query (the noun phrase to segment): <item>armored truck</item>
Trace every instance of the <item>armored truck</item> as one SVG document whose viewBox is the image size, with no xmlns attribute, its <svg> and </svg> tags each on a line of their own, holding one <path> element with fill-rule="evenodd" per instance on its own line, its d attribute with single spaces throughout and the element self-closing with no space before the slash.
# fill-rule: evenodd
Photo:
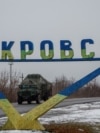
<svg viewBox="0 0 100 133">
<path fill-rule="evenodd" d="M 36 101 L 37 104 L 39 104 L 41 100 L 42 100 L 46 101 L 51 95 L 52 97 L 52 83 L 48 82 L 44 77 L 39 74 L 28 74 L 25 78 L 21 83 L 19 86 L 19 91 L 17 93 L 17 100 L 18 104 L 22 104 L 22 102 L 27 101 L 28 104 L 31 104 L 32 101 Z"/>
</svg>

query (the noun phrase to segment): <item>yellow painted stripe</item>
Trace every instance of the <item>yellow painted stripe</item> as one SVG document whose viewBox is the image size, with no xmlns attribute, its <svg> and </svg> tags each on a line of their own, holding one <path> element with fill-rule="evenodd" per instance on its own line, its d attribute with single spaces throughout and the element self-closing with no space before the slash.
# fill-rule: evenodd
<svg viewBox="0 0 100 133">
<path fill-rule="evenodd" d="M 4 111 L 8 118 L 8 120 L 5 125 L 1 128 L 1 130 L 12 129 L 35 129 L 44 130 L 44 128 L 39 122 L 37 119 L 38 118 L 46 112 L 56 105 L 60 102 L 64 100 L 67 97 L 60 94 L 58 94 L 54 96 L 42 104 L 41 104 L 35 108 L 34 108 L 23 116 L 20 115 L 17 111 L 7 99 L 1 99 L 0 102 L 0 106 L 3 111 Z"/>
<path fill-rule="evenodd" d="M 63 95 L 57 94 L 45 102 L 34 108 L 26 114 L 25 113 L 24 118 L 28 120 L 29 119 L 33 121 L 38 118 L 49 110 L 56 105 L 65 99 L 66 97 L 68 97 Z"/>
<path fill-rule="evenodd" d="M 9 125 L 9 122 L 11 126 L 12 124 L 14 128 L 17 129 L 18 121 L 22 120 L 21 119 L 21 116 L 20 115 L 17 111 L 12 105 L 13 104 L 9 104 L 11 103 L 6 99 L 1 99 L 0 102 L 0 108 L 4 111 L 7 116 L 9 120 L 6 124 Z"/>
</svg>

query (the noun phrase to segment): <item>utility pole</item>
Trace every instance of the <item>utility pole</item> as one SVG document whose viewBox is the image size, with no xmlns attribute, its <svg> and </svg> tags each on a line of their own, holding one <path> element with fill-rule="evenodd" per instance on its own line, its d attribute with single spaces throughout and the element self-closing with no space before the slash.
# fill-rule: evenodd
<svg viewBox="0 0 100 133">
<path fill-rule="evenodd" d="M 24 75 L 23 77 L 23 72 L 21 77 L 20 77 L 22 80 L 23 82 Z"/>
<path fill-rule="evenodd" d="M 13 62 L 9 62 L 10 70 L 10 88 L 11 90 L 12 78 L 12 68 Z"/>
</svg>

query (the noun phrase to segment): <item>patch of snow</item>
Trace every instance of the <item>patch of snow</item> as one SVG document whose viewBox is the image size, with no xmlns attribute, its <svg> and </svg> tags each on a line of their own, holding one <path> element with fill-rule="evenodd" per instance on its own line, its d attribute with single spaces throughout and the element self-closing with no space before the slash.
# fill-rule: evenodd
<svg viewBox="0 0 100 133">
<path fill-rule="evenodd" d="M 93 124 L 98 124 L 96 123 L 100 124 L 100 102 L 92 102 L 94 103 L 81 104 L 77 104 L 69 106 L 58 108 L 54 108 L 49 111 L 44 115 L 37 120 L 39 120 L 41 124 L 57 123 L 61 123 L 76 122 L 86 122 L 90 124 L 90 123 Z M 5 131 L 0 131 L 0 133 L 44 133 L 40 131 L 26 130 L 11 130 L 7 131 L 7 130 Z M 7 118 L 6 117 L 0 118 L 0 123 L 3 124 L 4 124 L 6 120 L 7 122 Z M 79 130 L 81 130 L 80 128 Z"/>
<path fill-rule="evenodd" d="M 60 108 L 56 108 L 52 109 L 47 113 L 43 116 L 39 118 L 39 121 L 44 124 L 55 123 L 60 123 L 64 122 L 62 123 L 69 122 L 82 122 L 95 123 L 93 124 L 98 123 L 100 123 L 100 102 L 92 102 L 94 103 L 81 104 L 77 104 L 73 105 Z"/>
</svg>

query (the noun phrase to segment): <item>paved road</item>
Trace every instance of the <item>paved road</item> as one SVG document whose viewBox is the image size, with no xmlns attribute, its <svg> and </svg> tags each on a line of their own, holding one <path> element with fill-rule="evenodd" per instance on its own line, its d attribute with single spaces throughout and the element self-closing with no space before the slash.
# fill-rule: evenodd
<svg viewBox="0 0 100 133">
<path fill-rule="evenodd" d="M 96 102 L 100 102 L 100 97 L 94 97 L 90 98 L 78 98 L 68 99 L 64 100 L 64 101 L 56 106 L 57 107 L 61 107 L 70 105 L 77 104 L 87 103 Z"/>
<path fill-rule="evenodd" d="M 92 102 L 100 102 L 100 97 L 95 97 L 91 98 L 79 98 L 67 99 L 55 106 L 57 109 L 57 107 L 61 107 L 75 104 L 87 103 Z M 23 113 L 27 112 L 33 108 L 37 106 L 37 104 L 35 103 L 30 104 L 24 103 L 21 105 L 16 104 L 18 103 L 13 103 L 13 106 L 19 111 L 17 112 Z M 5 116 L 4 112 L 1 110 L 0 111 L 0 117 Z"/>
</svg>

